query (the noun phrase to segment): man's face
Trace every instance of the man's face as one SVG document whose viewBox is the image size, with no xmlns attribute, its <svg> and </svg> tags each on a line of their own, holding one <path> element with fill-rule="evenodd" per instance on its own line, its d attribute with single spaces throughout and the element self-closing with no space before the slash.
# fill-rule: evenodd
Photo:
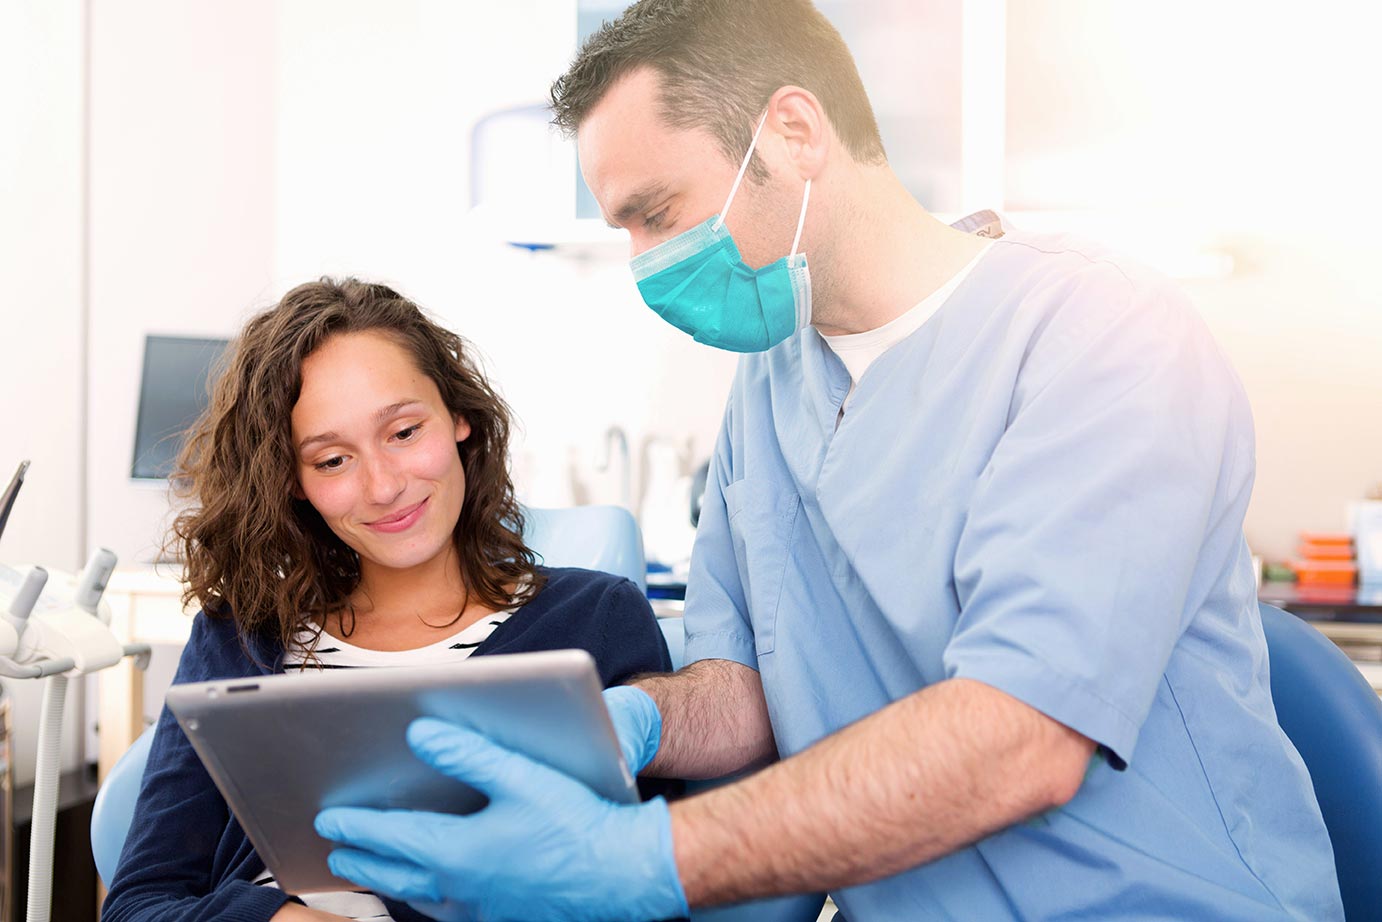
<svg viewBox="0 0 1382 922">
<path fill-rule="evenodd" d="M 609 224 L 629 230 L 633 257 L 705 221 L 722 209 L 740 164 L 728 160 L 715 137 L 704 128 L 674 129 L 663 123 L 658 74 L 650 68 L 641 68 L 613 85 L 580 125 L 577 138 L 582 173 Z M 758 187 L 746 175 L 725 221 L 746 263 L 756 269 L 788 254 L 800 202 L 800 186 L 795 190 L 795 205 L 773 179 Z M 774 137 L 766 128 L 757 148 L 760 156 L 773 173 Z"/>
</svg>

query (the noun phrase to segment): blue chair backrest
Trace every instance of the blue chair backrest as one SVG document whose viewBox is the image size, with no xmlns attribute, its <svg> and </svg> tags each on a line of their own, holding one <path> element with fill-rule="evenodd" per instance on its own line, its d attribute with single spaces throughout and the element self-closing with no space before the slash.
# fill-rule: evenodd
<svg viewBox="0 0 1382 922">
<path fill-rule="evenodd" d="M 551 567 L 575 567 L 606 572 L 626 577 L 646 593 L 646 567 L 640 528 L 628 509 L 617 506 L 583 506 L 558 509 L 529 508 L 524 510 L 526 519 L 525 542 L 541 556 L 541 563 Z"/>
<path fill-rule="evenodd" d="M 1303 620 L 1265 603 L 1260 608 L 1269 654 L 1271 688 L 1278 720 L 1306 764 L 1331 839 L 1347 921 L 1382 920 L 1382 700 L 1338 647 Z"/>
<path fill-rule="evenodd" d="M 111 769 L 101 787 L 94 802 L 90 829 L 93 855 L 98 873 L 102 881 L 108 884 L 113 880 L 121 851 L 131 823 L 135 804 L 141 787 L 144 770 L 156 728 L 151 726 L 142 733 Z"/>
<path fill-rule="evenodd" d="M 641 533 L 630 511 L 617 506 L 587 506 L 562 509 L 525 509 L 525 542 L 540 555 L 540 562 L 551 567 L 581 567 L 625 576 L 646 591 L 646 574 Z M 100 878 L 108 884 L 113 878 L 133 814 L 154 732 L 152 727 L 145 731 L 109 772 L 94 803 L 91 829 L 93 855 Z"/>
</svg>

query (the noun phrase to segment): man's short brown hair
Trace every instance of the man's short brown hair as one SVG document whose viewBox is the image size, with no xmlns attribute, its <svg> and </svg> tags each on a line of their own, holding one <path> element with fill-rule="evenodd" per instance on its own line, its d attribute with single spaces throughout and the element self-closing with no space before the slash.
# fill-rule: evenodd
<svg viewBox="0 0 1382 922">
<path fill-rule="evenodd" d="M 662 119 L 673 128 L 703 127 L 713 132 L 728 160 L 738 163 L 750 145 L 753 130 L 772 94 L 782 86 L 797 85 L 815 94 L 844 146 L 859 163 L 885 163 L 885 154 L 874 114 L 851 54 L 837 31 L 809 0 L 641 0 L 587 38 L 567 72 L 550 87 L 553 123 L 569 136 L 575 133 L 587 115 L 616 81 L 640 67 L 650 67 L 661 76 Z M 759 180 L 765 176 L 756 158 L 752 172 Z"/>
</svg>

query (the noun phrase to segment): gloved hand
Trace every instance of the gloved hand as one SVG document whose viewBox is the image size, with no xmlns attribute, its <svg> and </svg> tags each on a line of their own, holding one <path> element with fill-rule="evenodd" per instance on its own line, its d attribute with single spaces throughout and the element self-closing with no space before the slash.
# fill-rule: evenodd
<svg viewBox="0 0 1382 922">
<path fill-rule="evenodd" d="M 571 777 L 497 745 L 477 732 L 427 717 L 413 722 L 406 735 L 411 748 L 426 764 L 483 792 L 491 802 L 471 816 L 334 807 L 317 815 L 317 833 L 344 846 L 330 853 L 331 872 L 388 897 L 408 902 L 421 912 L 444 922 L 519 920 L 655 920 L 687 915 L 688 908 L 674 862 L 669 812 L 662 799 L 626 806 L 605 800 Z"/>
<path fill-rule="evenodd" d="M 626 762 L 631 772 L 636 775 L 651 762 L 656 755 L 660 745 L 662 718 L 656 703 L 646 692 L 631 686 L 617 686 L 604 691 L 603 697 L 618 738 Z"/>
</svg>

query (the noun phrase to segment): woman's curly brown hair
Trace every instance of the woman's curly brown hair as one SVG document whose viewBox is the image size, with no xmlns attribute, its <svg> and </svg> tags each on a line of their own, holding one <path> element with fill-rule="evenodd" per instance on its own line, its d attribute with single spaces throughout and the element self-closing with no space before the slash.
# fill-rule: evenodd
<svg viewBox="0 0 1382 922">
<path fill-rule="evenodd" d="M 434 382 L 453 417 L 463 417 L 471 427 L 470 437 L 456 445 L 466 473 L 464 503 L 453 536 L 467 592 L 497 610 L 530 600 L 543 587 L 535 556 L 522 539 L 524 519 L 507 469 L 510 409 L 484 378 L 465 340 L 428 318 L 418 306 L 385 285 L 325 278 L 293 288 L 273 307 L 253 317 L 229 349 L 227 363 L 213 387 L 208 408 L 189 431 L 171 479 L 175 495 L 189 503 L 175 519 L 166 543 L 185 564 L 185 606 L 195 599 L 209 616 L 233 618 L 242 637 L 273 638 L 287 648 L 309 619 L 320 625 L 325 615 L 343 610 L 360 579 L 358 555 L 335 535 L 308 501 L 294 498 L 298 461 L 291 439 L 291 412 L 300 395 L 303 361 L 333 335 L 371 331 L 387 334 L 410 354 L 420 370 Z"/>
</svg>

